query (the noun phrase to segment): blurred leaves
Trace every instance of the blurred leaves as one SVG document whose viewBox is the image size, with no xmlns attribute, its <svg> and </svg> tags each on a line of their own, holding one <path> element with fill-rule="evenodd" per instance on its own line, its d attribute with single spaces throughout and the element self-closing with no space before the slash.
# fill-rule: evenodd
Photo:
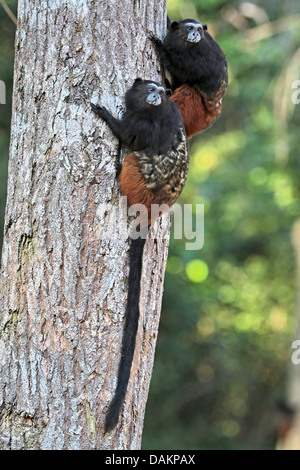
<svg viewBox="0 0 300 470">
<path fill-rule="evenodd" d="M 228 449 L 273 448 L 275 443 L 274 405 L 278 398 L 285 395 L 286 371 L 290 362 L 291 344 L 297 331 L 294 317 L 295 299 L 295 261 L 290 239 L 291 227 L 300 214 L 299 198 L 300 165 L 298 156 L 300 115 L 299 107 L 292 104 L 292 82 L 300 78 L 299 53 L 300 40 L 299 25 L 300 6 L 295 2 L 239 2 L 169 0 L 168 8 L 171 19 L 189 16 L 189 11 L 206 23 L 228 56 L 230 84 L 224 100 L 222 114 L 213 127 L 193 139 L 190 146 L 191 161 L 187 184 L 181 197 L 181 203 L 203 203 L 205 207 L 205 242 L 202 251 L 185 251 L 185 240 L 171 240 L 155 366 L 147 409 L 143 443 L 144 448 L 159 449 L 224 448 Z"/>
</svg>

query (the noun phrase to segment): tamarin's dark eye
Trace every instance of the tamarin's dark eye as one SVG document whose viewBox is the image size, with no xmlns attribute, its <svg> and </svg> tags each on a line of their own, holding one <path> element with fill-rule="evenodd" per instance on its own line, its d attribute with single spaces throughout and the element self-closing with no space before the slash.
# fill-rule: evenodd
<svg viewBox="0 0 300 470">
<path fill-rule="evenodd" d="M 188 28 L 188 31 L 192 31 L 193 29 L 192 25 L 191 27 L 190 25 Z"/>
</svg>

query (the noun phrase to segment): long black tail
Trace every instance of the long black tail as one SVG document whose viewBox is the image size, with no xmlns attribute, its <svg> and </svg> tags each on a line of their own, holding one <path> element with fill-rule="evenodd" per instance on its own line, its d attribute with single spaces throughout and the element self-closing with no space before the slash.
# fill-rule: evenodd
<svg viewBox="0 0 300 470">
<path fill-rule="evenodd" d="M 140 283 L 142 267 L 143 251 L 145 239 L 139 238 L 135 240 L 131 240 L 129 255 L 129 265 L 130 269 L 129 273 L 128 294 L 125 318 L 125 324 L 123 332 L 121 355 L 121 359 L 119 364 L 117 385 L 114 396 L 110 404 L 105 424 L 105 433 L 114 428 L 118 421 L 120 410 L 124 400 L 130 375 L 131 368 L 135 347 L 139 316 Z"/>
</svg>

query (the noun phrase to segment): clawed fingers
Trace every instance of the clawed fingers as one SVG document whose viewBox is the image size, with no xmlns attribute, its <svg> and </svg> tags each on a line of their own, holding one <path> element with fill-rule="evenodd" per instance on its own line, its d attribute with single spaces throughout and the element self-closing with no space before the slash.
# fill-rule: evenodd
<svg viewBox="0 0 300 470">
<path fill-rule="evenodd" d="M 149 40 L 155 44 L 155 43 L 160 42 L 160 39 L 156 36 L 154 34 L 150 34 L 149 39 Z"/>
<path fill-rule="evenodd" d="M 102 110 L 103 108 L 97 104 L 91 102 L 90 105 L 91 103 L 91 107 L 94 112 L 97 112 Z"/>
</svg>

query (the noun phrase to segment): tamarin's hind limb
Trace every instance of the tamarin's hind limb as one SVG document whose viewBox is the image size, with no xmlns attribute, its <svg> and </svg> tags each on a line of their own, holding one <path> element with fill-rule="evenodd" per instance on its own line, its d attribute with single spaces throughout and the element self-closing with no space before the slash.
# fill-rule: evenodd
<svg viewBox="0 0 300 470">
<path fill-rule="evenodd" d="M 135 204 L 143 204 L 147 208 L 148 214 L 151 212 L 151 205 L 153 202 L 152 192 L 148 190 L 146 186 L 146 182 L 141 172 L 141 165 L 138 158 L 134 153 L 129 153 L 125 158 L 121 171 L 119 180 L 120 184 L 121 194 L 127 197 L 127 203 L 129 207 Z"/>
<path fill-rule="evenodd" d="M 155 222 L 156 218 L 161 216 L 165 211 L 167 207 L 171 207 L 174 202 L 174 194 L 169 191 L 166 187 L 158 185 L 158 187 L 154 189 L 149 189 L 147 182 L 141 171 L 141 164 L 137 155 L 130 153 L 125 158 L 121 171 L 119 179 L 121 193 L 123 196 L 127 196 L 127 203 L 128 207 L 132 206 L 135 204 L 141 204 L 146 207 L 148 214 L 148 227 Z M 152 205 L 159 205 L 159 212 L 152 211 Z M 175 198 L 177 200 L 177 194 Z"/>
<path fill-rule="evenodd" d="M 220 115 L 222 107 L 222 98 L 214 100 L 209 100 L 208 98 L 197 93 L 193 87 L 187 84 L 184 84 L 177 88 L 174 92 L 170 99 L 175 102 L 179 109 L 180 110 L 185 127 L 186 134 L 188 138 L 195 134 L 199 133 L 211 126 L 215 119 Z"/>
<path fill-rule="evenodd" d="M 115 394 L 109 406 L 105 421 L 105 432 L 108 432 L 115 427 L 119 419 L 119 413 L 125 397 L 131 369 L 135 348 L 139 317 L 140 282 L 142 270 L 143 251 L 146 240 L 145 238 L 138 238 L 136 239 L 131 239 L 129 251 L 129 268 L 128 295 L 125 316 L 125 323 L 122 341 L 121 352 L 121 357 L 118 370 L 118 379 Z M 122 166 L 119 180 L 121 192 L 123 196 L 127 196 L 127 202 L 128 208 L 134 204 L 142 204 L 147 208 L 148 216 L 148 227 L 154 222 L 151 218 L 151 204 L 162 204 L 160 191 L 148 190 L 146 181 L 141 172 L 141 165 L 137 157 L 134 153 L 130 153 L 126 157 Z M 156 215 L 160 216 L 163 214 L 159 213 Z"/>
</svg>

